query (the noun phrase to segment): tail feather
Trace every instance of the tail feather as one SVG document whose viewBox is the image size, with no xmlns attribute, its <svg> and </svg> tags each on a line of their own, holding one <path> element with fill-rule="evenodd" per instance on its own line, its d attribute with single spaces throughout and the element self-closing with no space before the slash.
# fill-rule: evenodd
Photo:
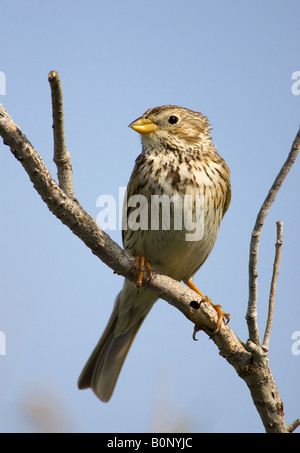
<svg viewBox="0 0 300 453">
<path fill-rule="evenodd" d="M 135 322 L 130 323 L 129 328 L 123 332 L 119 332 L 118 326 L 120 323 L 120 302 L 124 293 L 121 291 L 116 300 L 115 306 L 104 332 L 98 343 L 94 349 L 83 370 L 78 380 L 78 385 L 79 389 L 85 389 L 91 387 L 94 392 L 103 402 L 107 402 L 111 397 L 118 379 L 122 367 L 134 339 L 141 325 L 156 299 L 153 300 L 153 294 L 150 303 L 149 299 L 143 307 L 143 313 L 140 312 L 138 317 L 133 317 Z"/>
</svg>

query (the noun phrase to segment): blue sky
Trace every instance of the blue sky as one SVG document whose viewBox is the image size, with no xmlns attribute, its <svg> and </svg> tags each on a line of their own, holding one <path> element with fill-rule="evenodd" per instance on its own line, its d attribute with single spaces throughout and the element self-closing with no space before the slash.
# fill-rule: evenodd
<svg viewBox="0 0 300 453">
<path fill-rule="evenodd" d="M 232 171 L 232 203 L 225 217 L 213 252 L 194 280 L 198 287 L 231 314 L 230 324 L 242 341 L 248 340 L 245 316 L 248 297 L 248 258 L 250 237 L 258 210 L 288 153 L 300 123 L 300 97 L 292 94 L 292 74 L 300 69 L 299 2 L 282 0 L 242 2 L 237 0 L 205 2 L 201 0 L 140 2 L 136 1 L 13 1 L 1 3 L 1 40 L 0 69 L 6 75 L 6 93 L 0 100 L 43 158 L 54 176 L 51 104 L 48 74 L 53 68 L 59 72 L 63 88 L 67 147 L 72 156 L 75 192 L 81 204 L 95 219 L 100 211 L 95 202 L 101 194 L 118 195 L 119 187 L 126 186 L 136 158 L 141 150 L 139 137 L 127 125 L 150 107 L 166 104 L 177 104 L 202 112 L 210 119 L 215 146 Z M 138 432 L 183 430 L 201 432 L 262 432 L 263 428 L 246 386 L 218 353 L 216 346 L 199 331 L 197 343 L 192 341 L 193 326 L 178 311 L 161 300 L 157 302 L 135 339 L 111 401 L 104 405 L 90 391 L 77 391 L 78 375 L 106 324 L 122 280 L 103 264 L 63 225 L 52 215 L 34 190 L 25 172 L 6 147 L 0 143 L 0 192 L 1 214 L 0 237 L 1 269 L 0 330 L 6 336 L 6 356 L 0 356 L 0 432 L 24 432 L 49 429 L 84 432 Z M 265 323 L 276 236 L 276 220 L 284 221 L 284 237 L 269 358 L 271 368 L 284 404 L 287 424 L 300 416 L 299 376 L 300 356 L 292 353 L 292 335 L 300 330 L 299 285 L 300 248 L 299 233 L 299 164 L 297 160 L 271 210 L 263 231 L 259 252 L 259 324 L 262 335 Z M 121 231 L 110 231 L 111 237 L 121 245 Z"/>
</svg>

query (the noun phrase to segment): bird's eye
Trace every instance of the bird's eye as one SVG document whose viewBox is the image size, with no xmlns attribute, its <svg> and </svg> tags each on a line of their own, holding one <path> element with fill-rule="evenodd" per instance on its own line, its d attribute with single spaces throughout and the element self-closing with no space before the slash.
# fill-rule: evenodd
<svg viewBox="0 0 300 453">
<path fill-rule="evenodd" d="M 172 124 L 176 124 L 178 121 L 178 117 L 173 115 L 171 115 L 168 120 L 169 123 Z"/>
</svg>

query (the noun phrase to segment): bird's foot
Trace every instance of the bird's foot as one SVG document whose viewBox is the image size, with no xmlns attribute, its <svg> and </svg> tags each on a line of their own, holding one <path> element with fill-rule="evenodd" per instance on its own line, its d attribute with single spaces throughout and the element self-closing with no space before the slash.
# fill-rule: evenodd
<svg viewBox="0 0 300 453">
<path fill-rule="evenodd" d="M 149 262 L 145 257 L 145 256 L 141 254 L 142 255 L 137 255 L 133 264 L 133 270 L 138 269 L 138 277 L 136 283 L 137 288 L 142 286 L 142 281 L 144 273 L 145 267 L 147 272 L 148 277 L 148 281 L 151 280 L 152 276 L 152 270 L 151 266 Z"/>
<path fill-rule="evenodd" d="M 216 333 L 218 332 L 222 325 L 223 319 L 224 321 L 226 326 L 230 319 L 230 314 L 228 313 L 223 312 L 222 308 L 220 305 L 216 305 L 211 302 L 211 299 L 204 295 L 203 294 L 195 285 L 190 279 L 186 283 L 189 287 L 191 289 L 201 296 L 204 302 L 206 302 L 212 305 L 212 306 L 215 310 L 217 312 L 218 318 L 216 326 L 212 334 L 212 336 Z M 195 331 L 193 336 L 194 338 L 195 333 Z"/>
<path fill-rule="evenodd" d="M 228 324 L 228 323 L 230 319 L 230 314 L 228 313 L 223 312 L 222 307 L 219 305 L 212 304 L 211 300 L 207 298 L 208 300 L 208 301 L 216 311 L 218 316 L 218 320 L 215 328 L 212 334 L 212 336 L 216 333 L 218 332 L 221 327 L 223 320 L 224 320 L 225 325 Z"/>
</svg>

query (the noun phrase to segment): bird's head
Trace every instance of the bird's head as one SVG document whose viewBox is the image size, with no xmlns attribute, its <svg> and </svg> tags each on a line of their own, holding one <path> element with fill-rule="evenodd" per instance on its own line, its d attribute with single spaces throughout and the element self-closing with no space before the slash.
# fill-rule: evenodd
<svg viewBox="0 0 300 453">
<path fill-rule="evenodd" d="M 182 107 L 171 105 L 166 105 L 149 109 L 139 118 L 131 123 L 129 127 L 141 134 L 144 145 L 150 143 L 154 144 L 157 142 L 173 147 L 179 147 L 179 148 L 198 145 L 210 138 L 210 126 L 206 117 L 202 114 Z"/>
</svg>

